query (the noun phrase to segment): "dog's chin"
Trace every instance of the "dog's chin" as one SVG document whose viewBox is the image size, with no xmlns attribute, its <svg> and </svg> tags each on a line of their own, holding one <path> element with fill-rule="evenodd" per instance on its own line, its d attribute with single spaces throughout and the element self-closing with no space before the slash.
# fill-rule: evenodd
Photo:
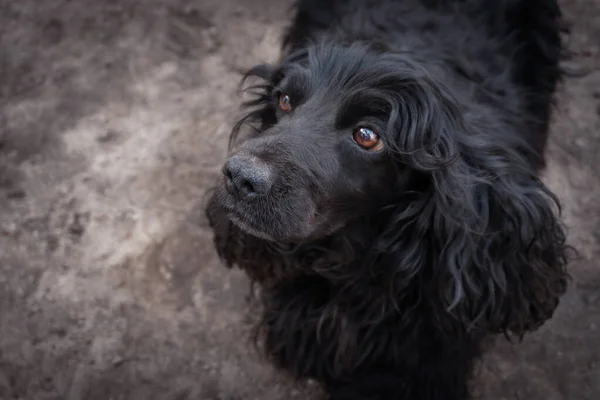
<svg viewBox="0 0 600 400">
<path fill-rule="evenodd" d="M 281 241 L 275 238 L 272 234 L 262 229 L 256 227 L 242 218 L 238 216 L 233 213 L 228 213 L 228 217 L 232 223 L 242 231 L 247 234 L 255 237 L 261 239 L 273 242 Z"/>
<path fill-rule="evenodd" d="M 271 224 L 260 225 L 256 223 L 250 218 L 245 218 L 234 212 L 230 212 L 227 214 L 230 221 L 243 232 L 254 237 L 268 241 L 283 244 L 299 244 L 314 239 L 314 232 L 306 226 L 302 224 L 297 225 L 290 222 L 284 225 L 275 221 Z"/>
</svg>

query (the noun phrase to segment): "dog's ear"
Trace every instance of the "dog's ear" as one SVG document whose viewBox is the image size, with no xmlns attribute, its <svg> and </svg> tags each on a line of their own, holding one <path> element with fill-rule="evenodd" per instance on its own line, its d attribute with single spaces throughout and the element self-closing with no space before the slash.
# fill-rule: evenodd
<svg viewBox="0 0 600 400">
<path fill-rule="evenodd" d="M 521 171 L 509 165 L 510 160 L 479 160 L 482 165 L 465 165 L 462 172 L 453 171 L 451 166 L 446 173 L 433 173 L 437 185 L 465 185 L 463 190 L 444 190 L 433 192 L 434 208 L 430 224 L 437 256 L 433 268 L 441 268 L 437 271 L 436 288 L 438 299 L 450 312 L 454 311 L 470 327 L 480 326 L 492 331 L 512 332 L 521 335 L 526 331 L 535 329 L 552 316 L 560 297 L 566 292 L 567 275 L 565 270 L 568 248 L 565 243 L 565 233 L 559 219 L 559 205 L 557 199 L 534 174 L 526 169 Z"/>
<path fill-rule="evenodd" d="M 242 132 L 242 128 L 247 127 L 251 129 L 242 136 L 249 138 L 263 131 L 276 122 L 275 111 L 272 105 L 272 96 L 273 80 L 275 72 L 275 66 L 268 64 L 258 64 L 248 70 L 243 72 L 243 76 L 239 86 L 242 93 L 248 96 L 246 100 L 242 102 L 241 107 L 244 113 L 233 126 L 229 139 L 229 150 L 231 151 L 240 138 Z M 246 86 L 246 84 L 249 79 L 256 81 L 252 85 Z"/>
<path fill-rule="evenodd" d="M 273 89 L 281 80 L 290 69 L 297 68 L 307 59 L 308 52 L 305 48 L 286 55 L 278 64 L 258 64 L 245 71 L 241 71 L 243 76 L 240 84 L 243 93 L 248 96 L 246 101 L 242 102 L 241 107 L 244 111 L 244 113 L 234 126 L 229 139 L 229 149 L 231 150 L 234 144 L 241 138 L 242 128 L 247 127 L 251 129 L 247 132 L 244 132 L 244 138 L 250 138 L 264 131 L 276 123 L 276 113 L 273 100 Z M 251 80 L 255 83 L 246 87 L 247 80 Z"/>
<path fill-rule="evenodd" d="M 440 88 L 415 83 L 413 93 L 403 99 L 404 105 L 396 116 L 396 151 L 403 165 L 407 165 L 418 173 L 420 186 L 412 196 L 400 201 L 390 224 L 379 242 L 381 253 L 390 252 L 385 263 L 396 262 L 394 275 L 405 280 L 400 285 L 406 291 L 408 283 L 419 279 L 420 301 L 431 302 L 431 310 L 440 310 L 440 315 L 436 316 L 441 329 L 452 329 L 449 317 L 460 319 L 466 329 L 481 329 L 486 331 L 522 334 L 538 327 L 552 315 L 562 294 L 566 291 L 568 276 L 565 270 L 569 248 L 566 244 L 564 229 L 559 219 L 560 207 L 557 199 L 536 175 L 534 167 L 517 148 L 525 146 L 513 132 L 502 132 L 500 126 L 468 127 L 453 100 Z"/>
</svg>

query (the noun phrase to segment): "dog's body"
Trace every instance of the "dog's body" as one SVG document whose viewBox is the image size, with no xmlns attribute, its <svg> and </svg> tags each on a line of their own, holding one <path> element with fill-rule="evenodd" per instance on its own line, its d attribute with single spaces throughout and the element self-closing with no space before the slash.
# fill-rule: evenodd
<svg viewBox="0 0 600 400">
<path fill-rule="evenodd" d="M 207 209 L 219 255 L 230 265 L 238 265 L 262 286 L 264 311 L 260 332 L 266 352 L 275 364 L 297 377 L 318 379 L 334 400 L 456 400 L 468 398 L 468 381 L 483 339 L 494 332 L 521 335 L 549 319 L 567 287 L 565 233 L 556 213 L 557 200 L 536 176 L 542 165 L 554 92 L 559 79 L 561 14 L 555 0 L 301 0 L 294 21 L 284 39 L 284 56 L 279 66 L 259 65 L 249 72 L 267 83 L 254 87 L 256 98 L 247 105 L 253 108 L 234 130 L 234 140 L 243 124 L 257 124 L 229 159 L 224 169 L 223 183 L 216 188 Z"/>
</svg>

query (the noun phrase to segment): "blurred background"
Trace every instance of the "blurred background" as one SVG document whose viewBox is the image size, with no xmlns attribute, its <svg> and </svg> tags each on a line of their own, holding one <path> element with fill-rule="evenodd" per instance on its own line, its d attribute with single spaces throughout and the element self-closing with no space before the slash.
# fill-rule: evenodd
<svg viewBox="0 0 600 400">
<path fill-rule="evenodd" d="M 295 384 L 273 370 L 255 353 L 246 336 L 256 310 L 248 302 L 249 284 L 241 272 L 225 270 L 216 257 L 201 206 L 203 194 L 219 172 L 225 154 L 229 129 L 239 114 L 238 69 L 278 57 L 280 32 L 289 19 L 290 0 L 0 0 L 0 400 L 259 400 L 310 399 L 320 394 L 312 384 Z M 563 62 L 569 75 L 560 93 L 548 155 L 549 165 L 544 178 L 563 201 L 572 242 L 580 249 L 582 258 L 572 265 L 573 284 L 553 320 L 516 347 L 500 339 L 478 367 L 474 390 L 483 400 L 596 400 L 600 398 L 600 38 L 600 2 L 596 0 L 563 0 L 561 5 L 574 30 L 566 43 L 572 52 Z"/>
</svg>

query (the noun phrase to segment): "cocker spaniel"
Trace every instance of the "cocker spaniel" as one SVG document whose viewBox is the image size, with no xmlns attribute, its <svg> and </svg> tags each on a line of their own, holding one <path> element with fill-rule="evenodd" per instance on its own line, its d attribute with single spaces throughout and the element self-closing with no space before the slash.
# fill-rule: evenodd
<svg viewBox="0 0 600 400">
<path fill-rule="evenodd" d="M 311 378 L 320 382 L 331 400 L 460 400 L 469 398 L 468 382 L 485 337 L 499 333 L 518 338 L 549 320 L 568 284 L 566 268 L 569 252 L 558 200 L 540 179 L 555 90 L 561 78 L 559 62 L 563 24 L 556 0 L 301 0 L 296 4 L 293 22 L 283 38 L 283 56 L 276 65 L 257 65 L 246 74 L 261 81 L 248 89 L 253 97 L 245 104 L 248 113 L 233 128 L 230 155 L 223 168 L 223 175 L 211 195 L 206 212 L 214 233 L 216 250 L 227 265 L 241 267 L 260 287 L 263 308 L 258 337 L 271 361 L 297 378 Z"/>
</svg>

